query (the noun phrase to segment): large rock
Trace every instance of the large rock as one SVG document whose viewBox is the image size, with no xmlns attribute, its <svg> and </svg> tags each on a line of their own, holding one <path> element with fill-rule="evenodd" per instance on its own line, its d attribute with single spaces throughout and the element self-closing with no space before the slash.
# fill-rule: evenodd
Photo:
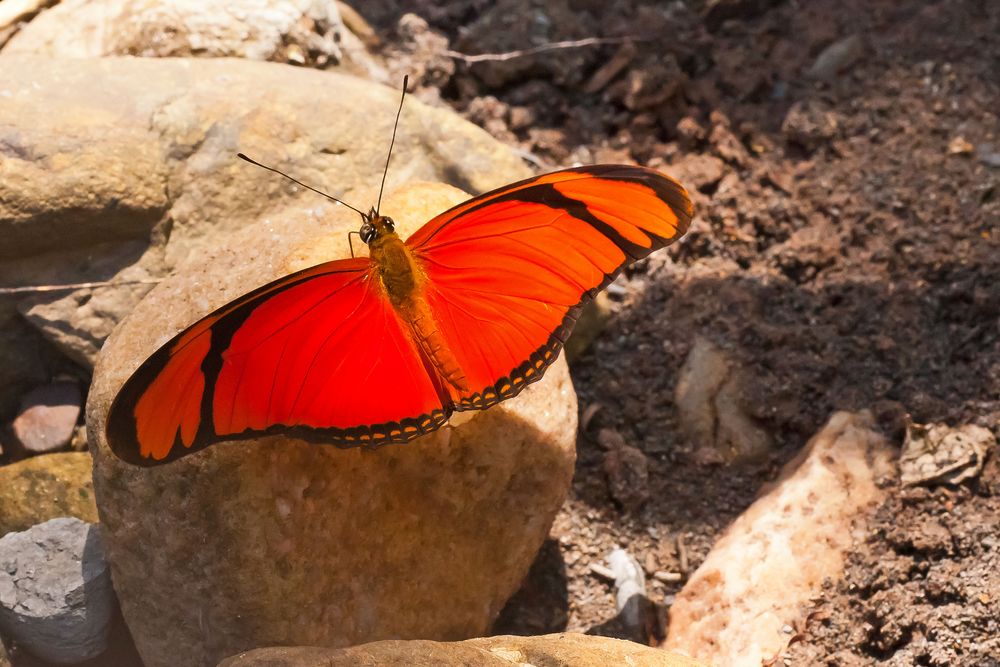
<svg viewBox="0 0 1000 667">
<path fill-rule="evenodd" d="M 345 28 L 335 0 L 229 0 L 224 3 L 206 3 L 200 0 L 63 0 L 60 4 L 40 14 L 13 36 L 3 48 L 3 52 L 77 58 L 125 55 L 152 57 L 236 57 L 323 67 L 345 64 L 352 73 L 382 74 L 358 38 Z"/>
<path fill-rule="evenodd" d="M 97 510 L 94 500 L 92 482 L 92 458 L 85 452 L 69 452 L 38 456 L 5 466 L 0 466 L 0 537 L 9 532 L 26 530 L 32 526 L 57 517 L 75 517 L 89 523 L 97 522 Z"/>
<path fill-rule="evenodd" d="M 381 641 L 344 649 L 304 648 L 287 647 L 260 649 L 235 656 L 221 662 L 218 667 L 360 667 L 374 665 L 389 667 L 459 666 L 480 667 L 542 666 L 571 665 L 575 667 L 609 667 L 623 665 L 634 667 L 700 667 L 701 663 L 677 654 L 618 639 L 570 633 L 529 637 L 515 636 L 497 636 L 452 643 L 425 641 Z"/>
<path fill-rule="evenodd" d="M 872 429 L 872 417 L 867 413 L 854 414 L 837 412 L 794 460 L 788 463 L 776 483 L 730 526 L 678 595 L 671 609 L 666 647 L 686 653 L 708 663 L 736 667 L 757 667 L 776 658 L 792 638 L 795 624 L 802 620 L 811 598 L 821 591 L 824 579 L 838 579 L 842 574 L 845 552 L 864 531 L 865 512 L 885 497 L 878 480 L 892 473 L 894 452 L 883 436 Z"/>
<path fill-rule="evenodd" d="M 236 296 L 281 275 L 349 252 L 346 232 L 359 226 L 356 214 L 323 202 L 314 204 L 312 216 L 288 209 L 232 236 L 217 250 L 202 254 L 152 291 L 107 341 L 88 397 L 87 420 L 95 462 L 95 490 L 123 612 L 147 667 L 211 665 L 239 651 L 269 645 L 344 646 L 386 638 L 460 639 L 483 634 L 525 575 L 568 490 L 573 470 L 577 404 L 564 361 L 552 366 L 545 379 L 512 400 L 481 413 L 465 413 L 456 428 L 447 427 L 404 446 L 368 451 L 316 446 L 280 437 L 217 446 L 160 468 L 135 468 L 113 457 L 104 438 L 105 419 L 114 393 L 142 360 L 183 326 Z M 448 185 L 411 186 L 383 202 L 383 212 L 393 217 L 404 238 L 434 214 L 467 196 Z"/>
<path fill-rule="evenodd" d="M 234 158 L 240 150 L 367 210 L 377 195 L 399 92 L 344 75 L 275 64 L 226 59 L 62 59 L 1 55 L 0 68 L 0 286 L 60 284 L 107 280 L 136 282 L 109 287 L 0 298 L 0 386 L 20 388 L 46 381 L 45 355 L 17 310 L 71 359 L 90 367 L 110 330 L 150 288 L 145 282 L 166 275 L 180 260 L 261 218 L 285 211 L 308 220 L 327 205 L 324 199 Z M 410 97 L 403 111 L 388 186 L 416 179 L 448 182 L 469 191 L 484 191 L 530 174 L 511 150 L 448 111 L 430 108 Z M 14 411 L 18 394 L 0 396 L 0 415 Z"/>
<path fill-rule="evenodd" d="M 0 539 L 0 631 L 37 656 L 56 664 L 74 664 L 100 655 L 105 649 L 116 602 L 98 528 L 74 518 L 56 518 L 23 532 L 11 533 Z"/>
</svg>

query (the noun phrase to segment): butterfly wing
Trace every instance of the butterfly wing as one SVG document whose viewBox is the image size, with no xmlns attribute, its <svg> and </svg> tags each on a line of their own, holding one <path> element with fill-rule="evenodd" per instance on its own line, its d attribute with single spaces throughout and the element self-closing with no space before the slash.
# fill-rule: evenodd
<svg viewBox="0 0 1000 667">
<path fill-rule="evenodd" d="M 290 275 L 258 289 L 221 308 L 182 332 L 145 362 L 122 387 L 109 412 L 107 431 L 109 445 L 122 460 L 143 465 L 165 463 L 219 441 L 253 438 L 277 432 L 312 441 L 346 445 L 405 441 L 441 426 L 451 414 L 439 381 L 398 317 L 377 280 L 373 278 L 368 258 L 334 261 Z M 407 391 L 391 391 L 403 384 Z"/>
<path fill-rule="evenodd" d="M 687 191 L 673 179 L 653 170 L 634 166 L 600 165 L 561 171 L 522 181 L 465 202 L 436 217 L 406 241 L 427 274 L 426 296 L 442 336 L 464 372 L 470 390 L 464 393 L 449 387 L 456 410 L 481 409 L 518 393 L 524 386 L 539 379 L 558 354 L 582 308 L 628 264 L 684 235 L 693 213 Z"/>
</svg>

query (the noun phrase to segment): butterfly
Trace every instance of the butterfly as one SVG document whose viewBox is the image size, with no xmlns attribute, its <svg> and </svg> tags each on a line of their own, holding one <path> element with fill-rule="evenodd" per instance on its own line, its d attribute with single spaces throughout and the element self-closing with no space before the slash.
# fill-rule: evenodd
<svg viewBox="0 0 1000 667">
<path fill-rule="evenodd" d="M 359 232 L 370 256 L 332 261 L 288 275 L 248 293 L 189 326 L 151 356 L 126 382 L 113 402 L 107 425 L 107 441 L 116 455 L 131 463 L 147 465 L 171 461 L 215 443 L 280 433 L 310 441 L 348 446 L 405 442 L 443 426 L 454 411 L 481 410 L 512 397 L 539 378 L 555 360 L 584 305 L 628 265 L 684 235 L 692 215 L 691 201 L 681 184 L 652 169 L 622 165 L 598 165 L 563 170 L 514 183 L 473 198 L 437 216 L 404 241 L 395 233 L 393 220 L 372 210 L 364 215 Z"/>
<path fill-rule="evenodd" d="M 368 247 L 368 256 L 334 260 L 286 276 L 254 290 L 193 323 L 148 358 L 125 383 L 112 402 L 106 428 L 107 441 L 117 457 L 137 465 L 163 464 L 219 442 L 280 434 L 316 443 L 369 447 L 406 442 L 442 427 L 455 411 L 481 410 L 513 397 L 541 377 L 557 357 L 584 305 L 631 263 L 683 236 L 693 215 L 690 198 L 680 183 L 652 169 L 623 165 L 595 165 L 562 170 L 516 182 L 468 200 L 433 218 L 404 242 L 394 230 L 394 221 L 373 208 L 363 216 L 358 235 Z"/>
</svg>

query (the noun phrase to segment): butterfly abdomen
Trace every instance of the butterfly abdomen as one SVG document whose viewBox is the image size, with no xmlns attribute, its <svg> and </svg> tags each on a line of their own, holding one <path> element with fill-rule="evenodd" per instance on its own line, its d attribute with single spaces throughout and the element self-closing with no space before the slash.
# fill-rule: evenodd
<svg viewBox="0 0 1000 667">
<path fill-rule="evenodd" d="M 463 371 L 439 330 L 431 309 L 422 291 L 422 286 L 426 279 L 422 270 L 398 235 L 391 233 L 380 237 L 370 244 L 371 259 L 377 267 L 383 285 L 394 309 L 409 326 L 415 342 L 430 361 L 441 378 L 460 392 L 468 392 L 468 386 Z"/>
</svg>

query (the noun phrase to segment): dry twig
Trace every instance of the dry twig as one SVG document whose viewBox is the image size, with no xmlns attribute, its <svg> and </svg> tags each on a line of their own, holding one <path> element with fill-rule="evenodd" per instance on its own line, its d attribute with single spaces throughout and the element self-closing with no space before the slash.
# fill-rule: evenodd
<svg viewBox="0 0 1000 667">
<path fill-rule="evenodd" d="M 444 55 L 467 63 L 490 62 L 500 62 L 533 55 L 549 51 L 608 44 L 618 44 L 628 41 L 646 41 L 634 36 L 606 38 L 593 37 L 575 40 L 570 40 L 548 43 L 525 49 L 521 49 L 502 53 L 466 54 L 450 50 L 443 51 Z"/>
<path fill-rule="evenodd" d="M 143 280 L 111 281 L 102 281 L 55 285 L 26 286 L 22 287 L 0 287 L 0 295 L 10 294 L 31 293 L 39 293 L 90 288 L 106 287 L 142 284 L 158 284 L 162 279 L 141 279 Z"/>
</svg>

